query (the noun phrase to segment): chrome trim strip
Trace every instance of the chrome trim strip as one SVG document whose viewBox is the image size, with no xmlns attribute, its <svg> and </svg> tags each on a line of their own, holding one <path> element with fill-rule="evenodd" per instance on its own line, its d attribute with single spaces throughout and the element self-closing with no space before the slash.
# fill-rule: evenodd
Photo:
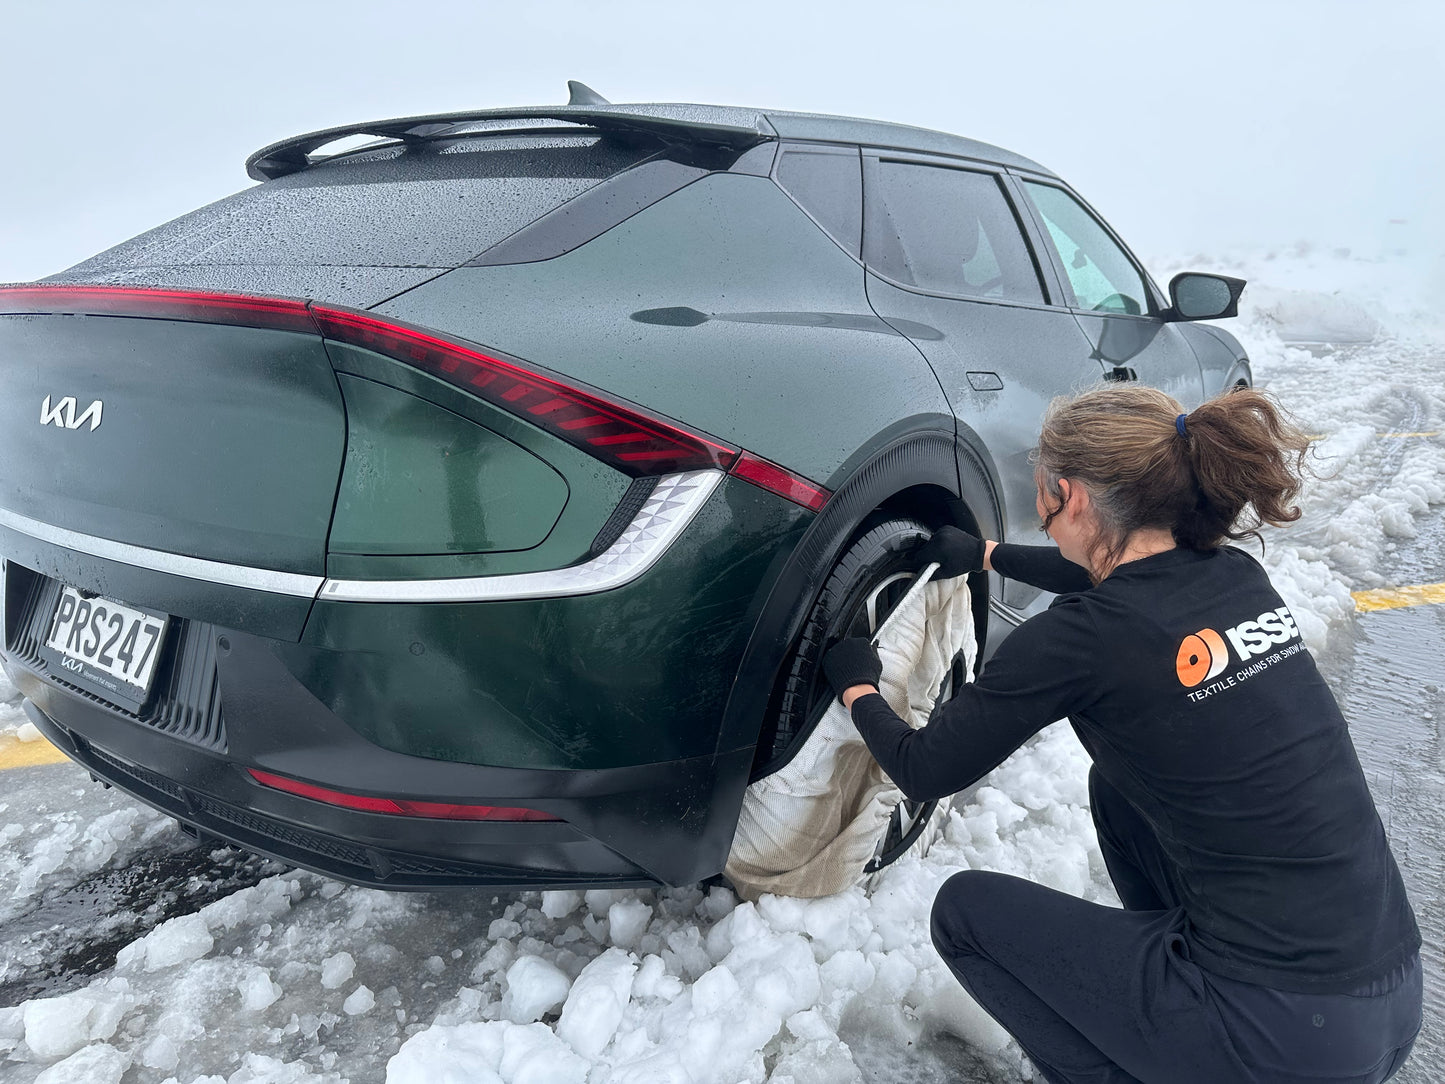
<svg viewBox="0 0 1445 1084">
<path fill-rule="evenodd" d="M 993 598 L 989 599 L 989 610 L 1008 623 L 1016 627 L 1022 624 L 1025 619 L 1022 615 Z"/>
<path fill-rule="evenodd" d="M 0 525 L 41 541 L 97 557 L 145 569 L 196 580 L 290 596 L 314 598 L 323 581 L 322 577 L 240 566 L 142 547 L 72 531 L 29 518 L 0 508 Z"/>
<path fill-rule="evenodd" d="M 329 601 L 389 603 L 469 602 L 550 598 L 596 593 L 610 590 L 634 581 L 648 571 L 691 522 L 724 478 L 722 471 L 706 470 L 663 476 L 633 522 L 603 555 L 582 564 L 551 571 L 462 578 L 422 580 L 325 580 L 318 598 Z"/>
</svg>

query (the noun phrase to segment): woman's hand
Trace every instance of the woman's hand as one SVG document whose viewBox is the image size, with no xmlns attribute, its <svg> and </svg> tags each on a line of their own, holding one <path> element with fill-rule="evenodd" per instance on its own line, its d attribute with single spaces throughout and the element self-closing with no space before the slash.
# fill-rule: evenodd
<svg viewBox="0 0 1445 1084">
<path fill-rule="evenodd" d="M 876 691 L 881 678 L 882 664 L 876 648 L 869 640 L 862 638 L 850 638 L 839 642 L 826 652 L 822 660 L 823 670 L 830 684 L 845 705 L 851 709 L 852 701 L 863 695 Z"/>
<path fill-rule="evenodd" d="M 986 541 L 955 527 L 946 525 L 938 529 L 932 536 L 916 553 L 916 559 L 924 566 L 936 562 L 941 566 L 935 574 L 935 578 L 951 578 L 973 572 L 991 569 L 989 558 L 996 542 Z"/>
</svg>

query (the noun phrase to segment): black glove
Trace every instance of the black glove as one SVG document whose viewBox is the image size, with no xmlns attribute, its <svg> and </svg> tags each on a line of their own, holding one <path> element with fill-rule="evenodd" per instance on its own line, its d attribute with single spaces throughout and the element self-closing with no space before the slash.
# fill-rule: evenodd
<svg viewBox="0 0 1445 1084">
<path fill-rule="evenodd" d="M 952 578 L 971 572 L 982 571 L 985 551 L 984 541 L 958 528 L 946 525 L 938 529 L 932 536 L 915 554 L 916 560 L 923 566 L 936 562 L 941 566 L 935 574 L 935 578 Z"/>
<path fill-rule="evenodd" d="M 850 638 L 839 642 L 826 652 L 822 661 L 823 669 L 832 688 L 840 697 L 846 689 L 856 685 L 871 685 L 877 687 L 881 678 L 882 666 L 877 650 L 871 642 L 864 638 Z"/>
</svg>

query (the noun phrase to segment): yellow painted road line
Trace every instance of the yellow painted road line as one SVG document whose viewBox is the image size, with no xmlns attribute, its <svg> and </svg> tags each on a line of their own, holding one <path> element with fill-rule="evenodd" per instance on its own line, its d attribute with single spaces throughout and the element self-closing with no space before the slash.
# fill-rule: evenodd
<svg viewBox="0 0 1445 1084">
<path fill-rule="evenodd" d="M 43 740 L 24 742 L 9 740 L 0 740 L 0 770 L 64 762 L 68 760 L 64 753 L 47 741 Z"/>
<path fill-rule="evenodd" d="M 1445 603 L 1445 583 L 1357 591 L 1352 593 L 1357 612 L 1367 612 L 1429 604 Z"/>
</svg>

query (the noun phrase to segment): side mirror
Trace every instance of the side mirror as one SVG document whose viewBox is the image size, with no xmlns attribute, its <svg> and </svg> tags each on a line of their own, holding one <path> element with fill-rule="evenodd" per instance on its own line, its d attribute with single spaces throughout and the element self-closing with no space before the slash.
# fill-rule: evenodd
<svg viewBox="0 0 1445 1084">
<path fill-rule="evenodd" d="M 1189 321 L 1233 317 L 1238 315 L 1238 302 L 1246 284 L 1246 280 L 1210 274 L 1186 272 L 1176 275 L 1169 284 L 1171 309 L 1167 315 L 1171 319 Z"/>
</svg>

